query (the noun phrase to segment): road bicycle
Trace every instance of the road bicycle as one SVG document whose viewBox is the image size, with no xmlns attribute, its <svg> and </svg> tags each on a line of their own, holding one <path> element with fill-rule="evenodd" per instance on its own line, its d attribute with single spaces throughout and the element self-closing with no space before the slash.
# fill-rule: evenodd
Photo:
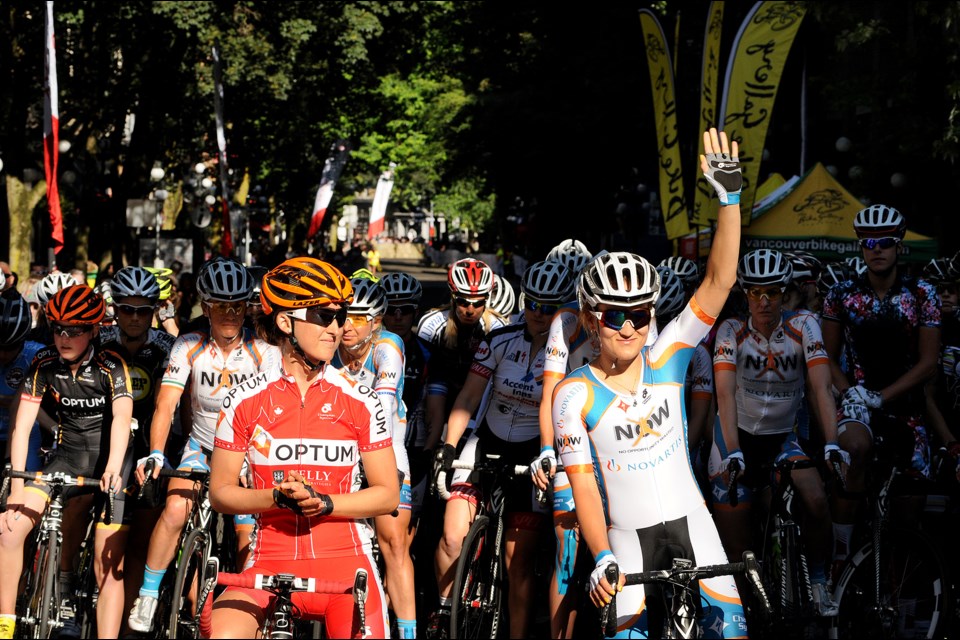
<svg viewBox="0 0 960 640">
<path fill-rule="evenodd" d="M 99 487 L 99 479 L 71 475 L 60 472 L 51 473 L 16 471 L 8 463 L 3 470 L 3 483 L 0 489 L 0 502 L 6 503 L 12 478 L 47 484 L 50 488 L 49 501 L 34 532 L 28 539 L 30 562 L 23 575 L 17 609 L 18 615 L 18 631 L 24 638 L 47 638 L 63 629 L 66 617 L 84 612 L 95 619 L 96 595 L 92 560 L 94 525 L 88 527 L 84 544 L 88 561 L 82 562 L 76 577 L 78 585 L 94 585 L 83 590 L 83 598 L 78 604 L 78 612 L 64 611 L 61 606 L 60 567 L 63 539 L 62 529 L 64 501 L 64 493 L 69 487 L 94 488 Z M 114 494 L 108 493 L 104 523 L 112 523 L 114 508 Z M 95 516 L 103 506 L 100 500 L 95 500 L 92 512 Z M 87 621 L 88 630 L 92 623 Z"/>
<path fill-rule="evenodd" d="M 625 586 L 645 584 L 655 584 L 660 585 L 664 615 L 661 638 L 700 638 L 704 635 L 699 622 L 702 617 L 702 597 L 699 592 L 698 584 L 700 580 L 723 575 L 744 575 L 751 587 L 755 598 L 763 607 L 766 615 L 770 615 L 772 610 L 760 577 L 758 564 L 752 552 L 746 551 L 741 562 L 699 567 L 695 567 L 690 559 L 673 558 L 671 568 L 624 574 Z M 616 594 L 601 610 L 600 617 L 601 631 L 606 638 L 617 634 L 617 619 Z M 605 578 L 609 584 L 616 585 L 620 578 L 619 567 L 614 563 L 606 568 Z"/>
<path fill-rule="evenodd" d="M 265 615 L 258 637 L 285 640 L 291 640 L 296 636 L 295 625 L 298 614 L 292 599 L 294 593 L 346 594 L 352 593 L 357 612 L 361 637 L 367 637 L 366 613 L 365 608 L 369 586 L 368 573 L 364 568 L 357 569 L 353 582 L 348 582 L 298 577 L 292 574 L 240 574 L 220 572 L 217 558 L 213 557 L 209 561 L 205 570 L 199 597 L 201 610 L 201 627 L 209 630 L 213 604 L 212 592 L 215 586 L 248 588 L 267 591 L 275 595 Z"/>
<path fill-rule="evenodd" d="M 478 462 L 453 461 L 453 468 L 475 471 L 479 477 L 479 485 L 484 499 L 478 502 L 476 516 L 463 542 L 456 569 L 452 592 L 453 598 L 450 621 L 450 637 L 454 639 L 469 638 L 496 638 L 501 628 L 504 610 L 503 597 L 505 575 L 504 544 L 504 515 L 507 484 L 517 476 L 529 476 L 529 466 L 511 464 L 500 460 L 500 455 L 485 454 Z M 446 472 L 439 472 L 437 482 L 438 493 L 445 500 L 449 500 L 450 494 L 446 487 Z"/>
<path fill-rule="evenodd" d="M 869 508 L 865 540 L 848 558 L 837 579 L 834 596 L 840 607 L 840 611 L 828 633 L 831 638 L 940 638 L 949 636 L 950 590 L 949 574 L 937 547 L 920 528 L 897 523 L 891 515 L 896 498 L 926 495 L 933 487 L 931 483 L 908 477 L 887 450 L 882 437 L 874 438 L 874 460 L 872 466 L 872 489 L 868 493 Z"/>
</svg>

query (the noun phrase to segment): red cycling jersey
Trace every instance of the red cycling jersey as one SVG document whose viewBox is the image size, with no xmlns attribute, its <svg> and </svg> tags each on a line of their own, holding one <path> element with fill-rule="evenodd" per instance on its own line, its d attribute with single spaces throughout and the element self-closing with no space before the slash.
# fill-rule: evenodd
<svg viewBox="0 0 960 640">
<path fill-rule="evenodd" d="M 344 494 L 360 490 L 360 453 L 391 447 L 390 428 L 376 393 L 368 387 L 351 380 L 338 369 L 327 365 L 302 398 L 296 381 L 281 370 L 282 366 L 263 372 L 232 388 L 224 400 L 217 424 L 215 447 L 246 454 L 252 488 L 261 489 L 273 487 L 284 481 L 291 471 L 298 471 L 322 494 Z M 351 518 L 300 516 L 289 510 L 271 509 L 257 515 L 258 531 L 248 566 L 264 560 L 304 560 L 369 554 L 371 531 L 364 521 Z"/>
</svg>

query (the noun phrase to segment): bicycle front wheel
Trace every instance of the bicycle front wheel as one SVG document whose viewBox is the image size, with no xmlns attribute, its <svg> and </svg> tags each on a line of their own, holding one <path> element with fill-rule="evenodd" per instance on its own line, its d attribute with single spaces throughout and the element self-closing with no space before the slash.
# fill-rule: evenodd
<svg viewBox="0 0 960 640">
<path fill-rule="evenodd" d="M 487 539 L 490 532 L 490 518 L 481 515 L 476 518 L 465 537 L 457 565 L 453 588 L 454 603 L 451 612 L 451 639 L 496 638 L 502 617 L 502 566 L 495 565 L 492 556 L 495 551 L 492 547 L 492 539 Z"/>
<path fill-rule="evenodd" d="M 210 541 L 207 531 L 203 529 L 194 529 L 185 537 L 181 550 L 175 579 L 172 587 L 168 633 L 169 640 L 199 638 L 200 613 L 197 601 L 197 578 L 202 575 L 208 558 Z"/>
<path fill-rule="evenodd" d="M 848 560 L 837 583 L 835 596 L 840 606 L 840 613 L 831 632 L 831 637 L 846 638 L 945 638 L 949 606 L 949 590 L 945 566 L 935 546 L 919 531 L 890 527 L 882 533 L 879 563 L 872 542 L 863 546 Z"/>
<path fill-rule="evenodd" d="M 60 611 L 59 567 L 60 563 L 60 545 L 56 535 L 52 533 L 45 542 L 38 549 L 34 567 L 36 579 L 35 585 L 36 591 L 30 597 L 28 615 L 33 619 L 32 630 L 32 637 L 39 639 L 50 638 L 53 632 L 59 629 L 61 620 Z"/>
</svg>

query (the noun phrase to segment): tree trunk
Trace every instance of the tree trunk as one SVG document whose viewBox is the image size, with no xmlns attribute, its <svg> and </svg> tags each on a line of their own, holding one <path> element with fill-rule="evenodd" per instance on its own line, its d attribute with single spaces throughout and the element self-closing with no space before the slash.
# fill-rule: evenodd
<svg viewBox="0 0 960 640">
<path fill-rule="evenodd" d="M 7 174 L 6 180 L 7 203 L 10 216 L 10 238 L 9 252 L 11 268 L 20 275 L 20 284 L 26 282 L 30 272 L 30 265 L 33 260 L 32 250 L 33 234 L 32 218 L 33 212 L 37 205 L 46 194 L 46 182 L 41 180 L 30 188 L 23 182 L 15 176 Z"/>
</svg>

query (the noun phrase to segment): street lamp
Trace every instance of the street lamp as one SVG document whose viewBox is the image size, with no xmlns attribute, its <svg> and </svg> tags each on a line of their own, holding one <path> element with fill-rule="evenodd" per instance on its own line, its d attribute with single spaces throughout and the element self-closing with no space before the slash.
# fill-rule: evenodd
<svg viewBox="0 0 960 640">
<path fill-rule="evenodd" d="M 156 242 L 154 264 L 154 268 L 163 268 L 164 264 L 160 252 L 160 240 L 162 224 L 162 220 L 163 204 L 168 195 L 166 190 L 161 187 L 160 182 L 165 177 L 165 172 L 163 168 L 158 165 L 152 168 L 150 172 L 151 181 L 156 185 L 152 193 L 152 197 L 156 203 Z"/>
</svg>

